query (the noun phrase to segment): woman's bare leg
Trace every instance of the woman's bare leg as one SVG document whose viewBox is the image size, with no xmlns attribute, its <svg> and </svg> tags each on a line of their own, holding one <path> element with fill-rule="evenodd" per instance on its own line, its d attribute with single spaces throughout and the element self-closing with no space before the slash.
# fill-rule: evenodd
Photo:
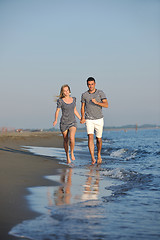
<svg viewBox="0 0 160 240">
<path fill-rule="evenodd" d="M 66 154 L 67 160 L 67 164 L 71 163 L 70 157 L 69 154 L 69 145 L 68 132 L 70 131 L 67 130 L 62 133 L 63 135 L 64 143 L 64 147 Z"/>
<path fill-rule="evenodd" d="M 71 158 L 73 160 L 75 160 L 74 152 L 75 140 L 76 127 L 72 127 L 69 129 L 70 135 L 70 144 Z"/>
</svg>

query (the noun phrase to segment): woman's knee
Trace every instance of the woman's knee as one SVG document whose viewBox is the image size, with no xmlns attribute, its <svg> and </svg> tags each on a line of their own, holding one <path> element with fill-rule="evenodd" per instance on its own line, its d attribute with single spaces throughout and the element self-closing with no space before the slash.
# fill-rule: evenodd
<svg viewBox="0 0 160 240">
<path fill-rule="evenodd" d="M 63 139 L 66 144 L 68 141 L 68 136 L 64 136 Z"/>
<path fill-rule="evenodd" d="M 70 142 L 73 143 L 75 142 L 75 136 L 70 136 Z"/>
</svg>

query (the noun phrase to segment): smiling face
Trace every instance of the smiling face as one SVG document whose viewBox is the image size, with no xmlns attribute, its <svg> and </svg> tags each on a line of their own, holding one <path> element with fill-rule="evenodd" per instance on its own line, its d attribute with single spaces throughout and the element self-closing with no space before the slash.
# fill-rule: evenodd
<svg viewBox="0 0 160 240">
<path fill-rule="evenodd" d="M 89 92 L 94 92 L 95 90 L 96 83 L 93 81 L 88 81 L 87 85 L 89 90 Z"/>
<path fill-rule="evenodd" d="M 70 91 L 68 87 L 66 86 L 67 87 L 63 87 L 63 95 L 64 97 L 68 97 L 70 95 Z"/>
</svg>

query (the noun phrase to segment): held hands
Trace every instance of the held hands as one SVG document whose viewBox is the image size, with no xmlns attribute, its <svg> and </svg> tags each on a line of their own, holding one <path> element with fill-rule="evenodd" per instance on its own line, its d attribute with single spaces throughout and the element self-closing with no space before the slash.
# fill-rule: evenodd
<svg viewBox="0 0 160 240">
<path fill-rule="evenodd" d="M 86 122 L 85 118 L 81 118 L 80 123 L 83 124 Z"/>
</svg>

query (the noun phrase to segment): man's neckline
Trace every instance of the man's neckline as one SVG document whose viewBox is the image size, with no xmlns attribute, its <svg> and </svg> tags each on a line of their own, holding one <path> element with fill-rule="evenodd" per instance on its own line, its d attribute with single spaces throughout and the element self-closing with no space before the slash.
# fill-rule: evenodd
<svg viewBox="0 0 160 240">
<path fill-rule="evenodd" d="M 89 92 L 89 89 L 88 92 L 90 94 L 94 94 L 97 90 L 96 88 L 95 91 L 93 93 Z"/>
</svg>

